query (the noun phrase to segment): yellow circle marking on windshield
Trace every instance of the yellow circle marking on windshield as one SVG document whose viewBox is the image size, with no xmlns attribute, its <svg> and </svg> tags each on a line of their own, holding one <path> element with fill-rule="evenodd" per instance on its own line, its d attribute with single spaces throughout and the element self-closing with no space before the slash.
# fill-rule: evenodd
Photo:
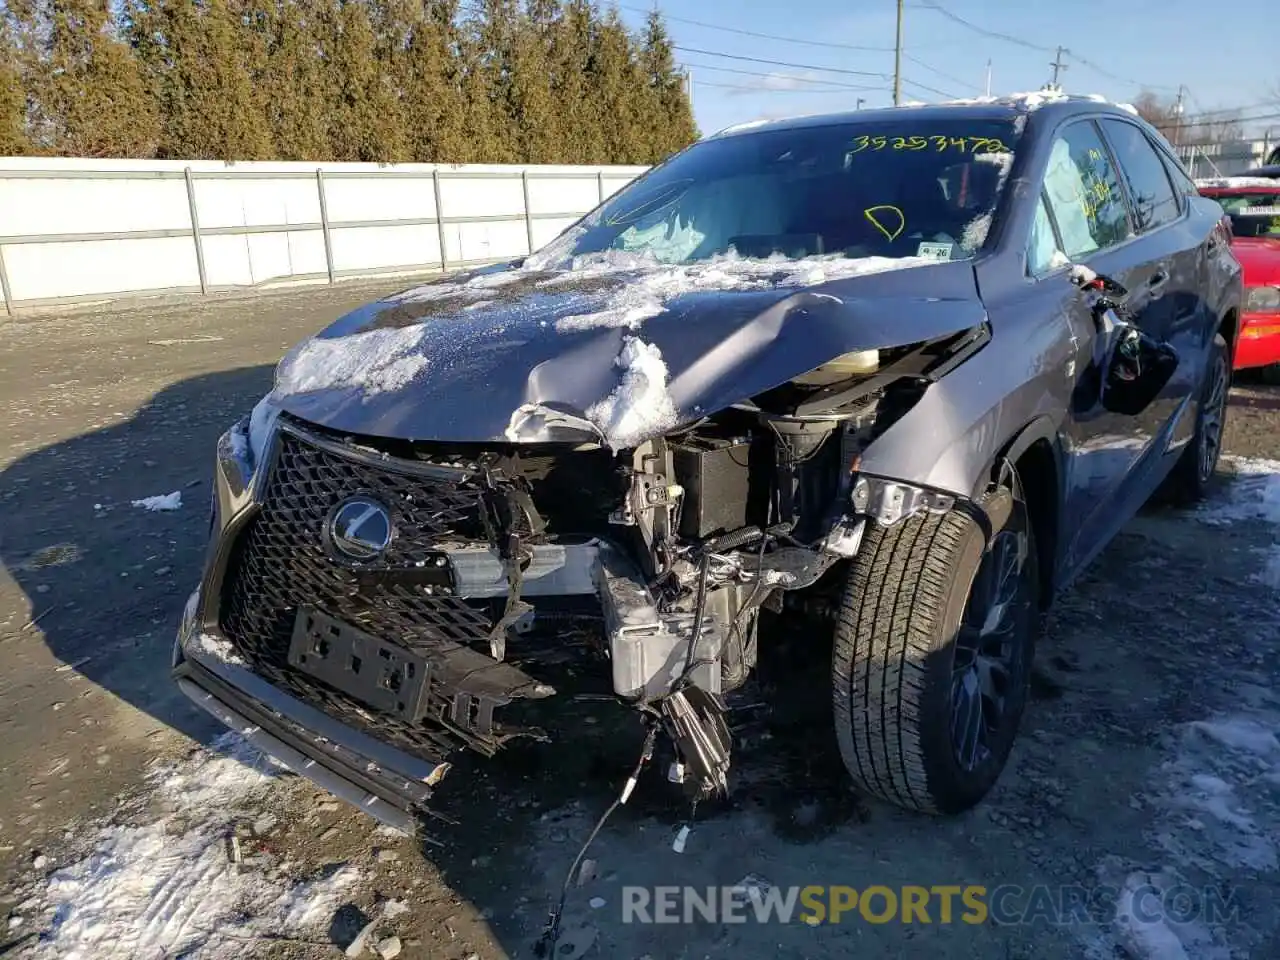
<svg viewBox="0 0 1280 960">
<path fill-rule="evenodd" d="M 905 216 L 901 209 L 892 205 L 879 205 L 864 209 L 864 216 L 891 242 L 901 235 L 905 228 Z M 896 217 L 896 226 L 892 223 Z M 882 221 L 888 219 L 888 223 Z"/>
</svg>

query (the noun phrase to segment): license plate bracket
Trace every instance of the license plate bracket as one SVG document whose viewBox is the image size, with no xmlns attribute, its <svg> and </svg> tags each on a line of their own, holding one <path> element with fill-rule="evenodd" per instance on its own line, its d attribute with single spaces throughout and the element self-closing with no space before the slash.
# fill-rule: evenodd
<svg viewBox="0 0 1280 960">
<path fill-rule="evenodd" d="M 390 643 L 311 607 L 303 606 L 296 613 L 287 662 L 297 670 L 322 681 L 373 709 L 387 713 L 411 723 L 421 719 L 427 689 L 428 665 L 425 659 L 396 644 Z"/>
</svg>

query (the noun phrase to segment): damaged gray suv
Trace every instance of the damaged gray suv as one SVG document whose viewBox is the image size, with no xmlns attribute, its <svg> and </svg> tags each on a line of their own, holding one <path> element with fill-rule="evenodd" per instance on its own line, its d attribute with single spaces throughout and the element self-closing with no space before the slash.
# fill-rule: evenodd
<svg viewBox="0 0 1280 960">
<path fill-rule="evenodd" d="M 1185 503 L 1205 496 L 1218 461 L 1242 285 L 1218 206 L 1202 198 L 1160 135 L 1128 110 L 1095 100 L 1049 94 L 752 124 L 704 139 L 628 185 L 530 257 L 427 283 L 355 310 L 284 356 L 271 393 L 219 440 L 207 570 L 184 611 L 173 674 L 187 696 L 293 769 L 398 828 L 413 830 L 460 748 L 491 755 L 519 736 L 570 737 L 572 731 L 522 726 L 526 709 L 550 716 L 578 682 L 597 681 L 640 714 L 677 760 L 671 768 L 698 799 L 727 790 L 733 744 L 724 711 L 781 623 L 805 616 L 812 644 L 830 646 L 832 718 L 847 771 L 859 790 L 915 811 L 950 814 L 979 803 L 1001 774 L 1021 721 L 1040 618 L 1052 599 L 1156 492 Z"/>
</svg>

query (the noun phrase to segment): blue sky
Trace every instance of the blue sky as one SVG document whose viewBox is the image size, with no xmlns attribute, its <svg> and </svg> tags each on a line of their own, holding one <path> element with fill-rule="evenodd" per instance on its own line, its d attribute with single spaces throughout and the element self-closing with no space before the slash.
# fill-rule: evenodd
<svg viewBox="0 0 1280 960">
<path fill-rule="evenodd" d="M 1228 16 L 1218 16 L 1201 0 L 1006 0 L 1000 5 L 973 0 L 936 0 L 939 8 L 985 30 L 1004 34 L 1020 42 L 987 37 L 952 20 L 927 0 L 907 0 L 904 17 L 903 99 L 933 100 L 982 94 L 987 63 L 991 61 L 993 94 L 1037 89 L 1049 80 L 1056 45 L 1070 49 L 1060 81 L 1067 92 L 1100 94 L 1121 102 L 1131 101 L 1144 86 L 1170 99 L 1185 84 L 1187 114 L 1241 106 L 1246 116 L 1280 112 L 1280 61 L 1275 0 L 1230 0 Z M 746 120 L 855 107 L 859 97 L 867 107 L 892 104 L 896 0 L 658 0 L 678 46 L 677 59 L 692 68 L 695 115 L 703 134 Z M 618 0 L 624 19 L 638 27 L 652 0 Z M 682 20 L 810 42 L 781 42 L 688 23 Z M 1252 124 L 1251 131 L 1271 126 L 1273 140 L 1280 132 L 1279 116 Z M 850 49 L 819 45 L 834 44 L 875 49 Z M 761 63 L 757 60 L 784 61 L 795 66 Z"/>
</svg>

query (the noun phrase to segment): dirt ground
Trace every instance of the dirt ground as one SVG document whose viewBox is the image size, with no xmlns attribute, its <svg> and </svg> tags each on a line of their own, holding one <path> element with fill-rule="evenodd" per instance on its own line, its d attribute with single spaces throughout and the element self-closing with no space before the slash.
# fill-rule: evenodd
<svg viewBox="0 0 1280 960">
<path fill-rule="evenodd" d="M 167 676 L 174 627 L 203 560 L 214 440 L 270 386 L 272 366 L 285 348 L 350 308 L 404 283 L 352 285 L 34 317 L 0 323 L 0 800 L 0 957 L 337 957 L 368 926 L 353 954 L 449 959 L 529 957 L 573 857 L 633 765 L 642 735 L 629 711 L 593 701 L 566 704 L 557 742 L 516 747 L 493 762 L 461 758 L 439 791 L 441 820 L 425 842 L 409 841 L 250 754 L 179 695 Z M 768 710 L 743 710 L 731 799 L 694 819 L 655 769 L 595 840 L 589 879 L 570 885 L 559 957 L 680 958 L 728 957 L 1203 958 L 1279 957 L 1280 718 L 1280 390 L 1243 383 L 1233 392 L 1219 502 L 1197 512 L 1148 512 L 1136 519 L 1060 602 L 1037 656 L 1034 697 L 1009 769 L 989 800 L 966 816 L 942 821 L 909 816 L 852 794 L 834 748 L 821 658 L 799 651 L 789 680 L 770 691 Z M 1005 895 L 977 924 L 932 913 L 929 922 L 875 922 L 853 909 L 837 923 L 626 923 L 624 887 L 729 886 L 745 882 L 754 888 L 979 885 Z M 180 491 L 178 510 L 149 512 L 132 501 Z M 1063 897 L 1080 894 L 1087 906 L 1063 911 Z M 683 825 L 691 827 L 681 854 L 671 844 Z M 1032 905 L 1038 888 L 1057 906 Z"/>
</svg>

